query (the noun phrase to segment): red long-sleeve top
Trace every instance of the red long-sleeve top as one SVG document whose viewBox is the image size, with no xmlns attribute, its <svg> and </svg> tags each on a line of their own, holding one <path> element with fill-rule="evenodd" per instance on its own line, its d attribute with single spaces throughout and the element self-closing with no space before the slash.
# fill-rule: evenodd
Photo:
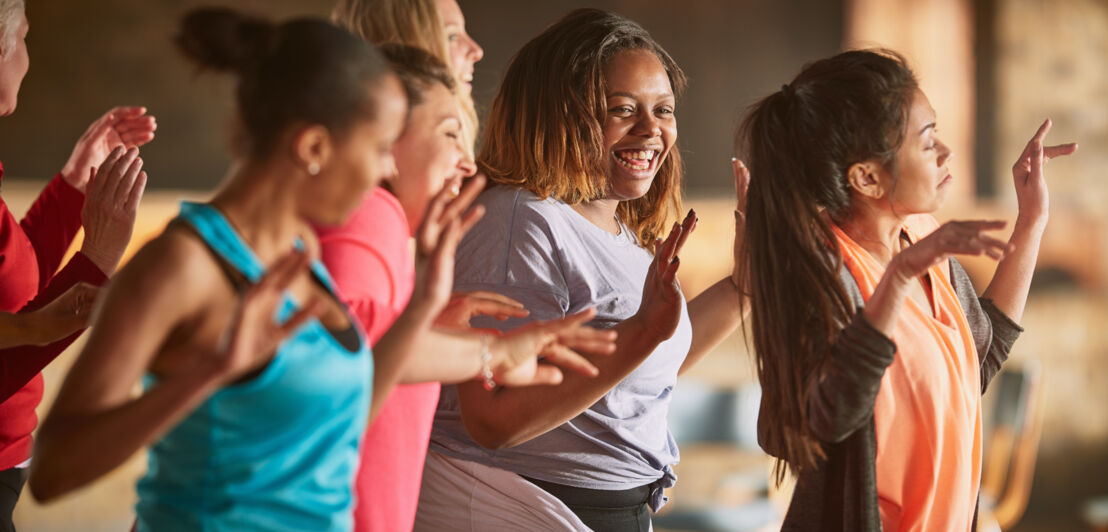
<svg viewBox="0 0 1108 532">
<path fill-rule="evenodd" d="M 75 254 L 62 270 L 58 268 L 81 224 L 80 216 L 84 195 L 64 181 L 59 173 L 44 189 L 21 221 L 17 222 L 4 201 L 0 198 L 0 311 L 13 312 L 35 309 L 52 300 L 80 281 L 100 286 L 108 280 L 105 274 L 82 253 Z M 66 338 L 45 346 L 24 346 L 0 350 L 0 470 L 6 470 L 28 460 L 32 446 L 31 433 L 37 425 L 36 409 L 44 393 L 41 370 L 79 336 L 78 332 Z M 3 176 L 3 167 L 0 163 L 0 181 Z"/>
</svg>

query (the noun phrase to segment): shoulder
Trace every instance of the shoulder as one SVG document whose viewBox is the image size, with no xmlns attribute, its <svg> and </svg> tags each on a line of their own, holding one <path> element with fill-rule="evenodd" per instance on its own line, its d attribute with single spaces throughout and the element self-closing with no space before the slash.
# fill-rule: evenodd
<svg viewBox="0 0 1108 532">
<path fill-rule="evenodd" d="M 193 232 L 182 226 L 171 224 L 164 232 L 147 243 L 128 261 L 112 279 L 110 289 L 135 294 L 141 294 L 146 298 L 171 297 L 177 308 L 186 309 L 204 300 L 211 291 L 213 281 L 221 279 L 222 270 L 203 242 Z"/>
</svg>

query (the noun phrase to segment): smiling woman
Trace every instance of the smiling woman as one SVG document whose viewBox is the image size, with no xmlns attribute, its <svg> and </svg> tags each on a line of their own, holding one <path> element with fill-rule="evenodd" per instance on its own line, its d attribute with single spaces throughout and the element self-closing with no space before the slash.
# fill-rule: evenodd
<svg viewBox="0 0 1108 532">
<path fill-rule="evenodd" d="M 416 530 L 447 530 L 460 522 L 475 523 L 475 529 L 649 530 L 650 512 L 665 503 L 663 489 L 673 485 L 677 448 L 664 419 L 677 377 L 732 331 L 740 321 L 739 294 L 730 276 L 687 304 L 675 277 L 680 249 L 697 222 L 694 212 L 667 228 L 680 214 L 683 171 L 677 141 L 676 100 L 685 86 L 685 76 L 670 56 L 640 25 L 618 15 L 589 8 L 573 11 L 524 46 L 512 60 L 491 110 L 488 133 L 478 164 L 494 185 L 478 199 L 488 213 L 459 247 L 455 289 L 494 291 L 522 302 L 530 312 L 527 321 L 559 318 L 596 306 L 596 325 L 619 331 L 615 354 L 593 360 L 601 372 L 594 380 L 569 375 L 556 387 L 487 390 L 477 382 L 445 387 L 438 405 L 416 522 Z M 474 325 L 509 330 L 525 322 L 518 318 L 500 321 L 479 318 Z M 745 170 L 736 165 L 736 181 L 745 192 Z"/>
</svg>

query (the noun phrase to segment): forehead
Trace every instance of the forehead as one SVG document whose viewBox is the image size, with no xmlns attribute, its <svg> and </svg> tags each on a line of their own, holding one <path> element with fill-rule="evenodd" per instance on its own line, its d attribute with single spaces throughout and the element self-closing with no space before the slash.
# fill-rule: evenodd
<svg viewBox="0 0 1108 532">
<path fill-rule="evenodd" d="M 672 87 L 667 72 L 658 57 L 651 51 L 638 49 L 622 51 L 613 56 L 604 67 L 603 72 L 607 93 L 628 93 L 634 95 L 672 96 Z"/>
<path fill-rule="evenodd" d="M 422 95 L 422 102 L 411 109 L 413 116 L 417 113 L 424 114 L 434 117 L 436 121 L 452 117 L 458 117 L 459 113 L 457 100 L 451 92 L 445 87 L 438 83 L 433 83 L 430 87 L 425 90 Z"/>
<path fill-rule="evenodd" d="M 456 0 L 436 0 L 437 7 L 441 21 L 445 25 L 451 25 L 455 24 L 460 25 L 464 25 L 464 16 Z"/>
<path fill-rule="evenodd" d="M 914 91 L 909 109 L 908 124 L 911 132 L 919 132 L 923 127 L 936 121 L 936 113 L 923 91 L 918 89 Z"/>
</svg>

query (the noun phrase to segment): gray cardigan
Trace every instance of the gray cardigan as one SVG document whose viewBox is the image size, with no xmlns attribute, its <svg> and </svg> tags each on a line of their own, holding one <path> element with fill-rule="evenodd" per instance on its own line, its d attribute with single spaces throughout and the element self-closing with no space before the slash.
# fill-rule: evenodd
<svg viewBox="0 0 1108 532">
<path fill-rule="evenodd" d="M 849 325 L 845 327 L 831 348 L 831 360 L 814 381 L 808 404 L 809 423 L 814 434 L 821 440 L 828 458 L 813 470 L 805 472 L 798 480 L 782 529 L 786 531 L 881 531 L 881 525 L 876 487 L 874 405 L 885 370 L 894 361 L 896 345 L 866 321 L 861 312 L 863 300 L 855 280 L 844 266 L 840 272 L 840 279 L 858 311 Z M 950 264 L 953 286 L 968 321 L 979 357 L 982 394 L 1007 357 L 1012 345 L 1023 329 L 1000 311 L 991 300 L 979 298 L 964 269 L 952 257 Z M 761 446 L 771 455 L 779 456 L 766 445 L 764 435 L 774 421 L 759 414 L 758 429 Z"/>
</svg>

